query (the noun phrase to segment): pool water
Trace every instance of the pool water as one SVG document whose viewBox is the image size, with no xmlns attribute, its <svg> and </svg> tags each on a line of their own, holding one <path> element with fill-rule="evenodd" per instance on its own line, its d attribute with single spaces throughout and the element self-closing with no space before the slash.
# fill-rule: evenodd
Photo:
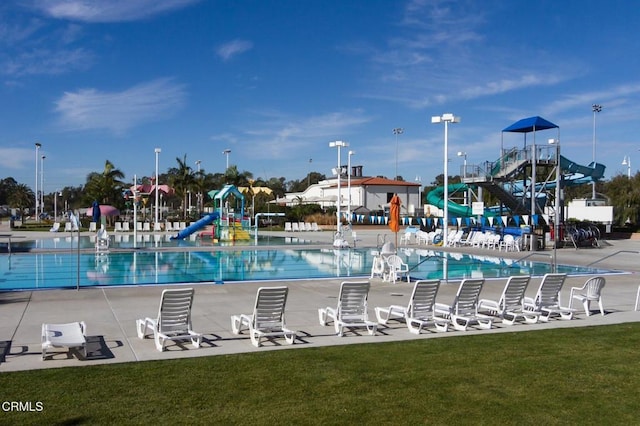
<svg viewBox="0 0 640 426">
<path fill-rule="evenodd" d="M 0 258 L 0 290 L 20 290 L 128 285 L 144 285 L 182 283 L 235 283 L 246 281 L 292 280 L 330 278 L 370 277 L 375 252 L 370 249 L 317 249 L 283 245 L 276 248 L 265 248 L 241 246 L 236 249 L 218 249 L 211 247 L 200 250 L 155 250 L 151 248 L 142 250 L 112 251 L 108 253 L 79 253 L 67 250 L 58 252 L 54 250 L 6 255 Z M 526 261 L 519 262 L 495 257 L 438 252 L 431 250 L 401 250 L 399 254 L 411 269 L 411 279 L 442 279 L 446 270 L 448 280 L 459 280 L 472 277 L 501 278 L 516 275 L 540 276 L 551 271 L 551 264 Z M 611 273 L 616 272 L 593 268 L 559 265 L 558 272 L 576 275 Z"/>
</svg>

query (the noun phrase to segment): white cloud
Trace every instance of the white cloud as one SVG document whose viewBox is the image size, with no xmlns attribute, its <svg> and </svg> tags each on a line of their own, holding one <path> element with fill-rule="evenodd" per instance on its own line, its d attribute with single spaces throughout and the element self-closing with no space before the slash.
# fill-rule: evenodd
<svg viewBox="0 0 640 426">
<path fill-rule="evenodd" d="M 10 58 L 6 59 L 2 64 L 0 70 L 3 74 L 15 76 L 27 75 L 48 74 L 50 75 L 61 74 L 70 70 L 84 70 L 88 68 L 93 64 L 94 58 L 94 54 L 82 48 L 53 50 L 45 48 L 39 48 L 27 51 L 23 51 Z"/>
<path fill-rule="evenodd" d="M 33 149 L 19 148 L 6 148 L 0 147 L 0 167 L 5 169 L 14 170 L 20 170 L 28 165 L 33 163 L 34 155 Z"/>
<path fill-rule="evenodd" d="M 143 123 L 157 120 L 170 115 L 183 106 L 187 94 L 183 85 L 174 83 L 171 79 L 157 79 L 152 81 L 134 86 L 120 92 L 102 92 L 96 89 L 82 89 L 75 92 L 66 92 L 56 103 L 56 110 L 60 115 L 60 122 L 64 128 L 71 130 L 107 129 L 117 134 L 122 134 L 131 128 Z"/>
<path fill-rule="evenodd" d="M 225 62 L 232 59 L 232 58 L 249 50 L 253 49 L 253 43 L 250 41 L 237 39 L 221 45 L 216 49 L 216 54 Z"/>
<path fill-rule="evenodd" d="M 201 0 L 33 0 L 31 4 L 32 7 L 53 18 L 94 23 L 119 22 L 139 20 L 170 11 L 183 8 L 200 1 Z"/>
</svg>

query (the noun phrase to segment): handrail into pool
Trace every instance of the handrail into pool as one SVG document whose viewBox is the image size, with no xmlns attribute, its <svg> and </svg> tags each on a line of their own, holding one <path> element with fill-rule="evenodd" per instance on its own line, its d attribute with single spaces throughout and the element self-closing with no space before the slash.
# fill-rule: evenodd
<svg viewBox="0 0 640 426">
<path fill-rule="evenodd" d="M 640 251 L 624 250 L 620 250 L 595 261 L 588 264 L 585 266 L 591 266 L 602 261 L 617 255 L 621 253 L 625 253 L 640 254 Z"/>
</svg>

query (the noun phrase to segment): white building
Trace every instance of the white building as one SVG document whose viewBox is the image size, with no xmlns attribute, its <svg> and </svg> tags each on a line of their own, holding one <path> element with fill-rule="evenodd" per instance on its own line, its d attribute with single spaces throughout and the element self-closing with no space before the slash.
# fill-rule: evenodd
<svg viewBox="0 0 640 426">
<path fill-rule="evenodd" d="M 363 214 L 388 210 L 391 198 L 396 192 L 402 201 L 401 214 L 413 216 L 418 214 L 423 204 L 420 199 L 422 195 L 422 187 L 420 183 L 413 182 L 392 180 L 381 177 L 361 177 L 362 166 L 355 166 L 353 170 L 350 185 L 347 178 L 341 176 L 340 201 L 340 211 L 345 212 L 350 211 L 354 213 Z M 288 193 L 282 198 L 277 199 L 276 203 L 291 206 L 302 204 L 317 204 L 324 208 L 336 207 L 336 202 L 338 195 L 337 177 L 322 181 L 309 187 L 304 192 Z"/>
</svg>

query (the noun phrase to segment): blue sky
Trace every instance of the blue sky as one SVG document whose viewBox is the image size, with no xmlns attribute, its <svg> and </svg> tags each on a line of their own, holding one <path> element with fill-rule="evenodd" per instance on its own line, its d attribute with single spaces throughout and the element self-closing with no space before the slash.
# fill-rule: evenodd
<svg viewBox="0 0 640 426">
<path fill-rule="evenodd" d="M 155 173 L 155 148 L 160 147 L 159 168 L 163 173 L 185 155 L 195 170 L 197 159 L 206 172 L 224 172 L 226 157 L 221 151 L 230 148 L 229 163 L 260 178 L 304 179 L 310 170 L 329 175 L 338 155 L 328 142 L 344 139 L 355 152 L 351 164 L 364 166 L 364 174 L 394 177 L 397 157 L 398 171 L 407 180 L 421 179 L 426 185 L 443 172 L 443 126 L 431 124 L 431 116 L 452 112 L 463 120 L 449 128 L 450 175 L 456 175 L 463 160 L 455 154 L 465 150 L 469 165 L 498 159 L 502 129 L 522 118 L 539 115 L 559 126 L 563 155 L 579 164 L 590 164 L 593 154 L 593 103 L 604 105 L 597 117 L 596 161 L 606 165 L 606 178 L 628 173 L 622 157 L 629 154 L 634 174 L 640 161 L 638 139 L 640 132 L 640 47 L 636 35 L 640 22 L 640 9 L 624 1 L 523 1 L 251 0 L 240 1 L 190 0 L 17 0 L 0 2 L 0 175 L 35 187 L 35 142 L 43 143 L 45 192 L 83 184 L 89 171 L 101 171 L 107 158 L 131 178 Z M 521 135 L 506 134 L 504 147 L 522 146 Z M 537 144 L 557 135 L 554 131 L 539 132 Z M 405 129 L 398 139 L 398 156 L 393 128 Z"/>
</svg>

